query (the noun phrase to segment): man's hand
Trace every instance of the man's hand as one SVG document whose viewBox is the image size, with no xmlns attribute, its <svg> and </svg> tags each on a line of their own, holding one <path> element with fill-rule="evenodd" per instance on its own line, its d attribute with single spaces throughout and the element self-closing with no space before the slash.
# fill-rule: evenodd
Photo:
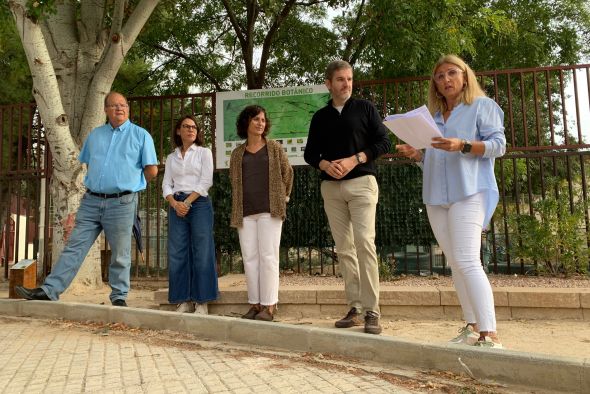
<svg viewBox="0 0 590 394">
<path fill-rule="evenodd" d="M 64 229 L 63 235 L 63 239 L 66 243 L 75 225 L 75 223 L 76 213 L 70 213 L 67 217 L 63 222 L 63 231 Z"/>
<path fill-rule="evenodd" d="M 352 156 L 350 157 L 336 160 L 332 161 L 322 160 L 319 165 L 320 169 L 335 179 L 340 179 L 347 175 L 357 164 L 356 156 Z"/>
</svg>

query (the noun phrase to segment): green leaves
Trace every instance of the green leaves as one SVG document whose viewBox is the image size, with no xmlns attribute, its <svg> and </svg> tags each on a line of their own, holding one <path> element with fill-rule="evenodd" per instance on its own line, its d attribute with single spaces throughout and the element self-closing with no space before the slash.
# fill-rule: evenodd
<svg viewBox="0 0 590 394">
<path fill-rule="evenodd" d="M 547 181 L 556 192 L 543 198 L 537 196 L 532 203 L 533 215 L 519 214 L 512 214 L 508 216 L 508 221 L 511 232 L 511 244 L 509 248 L 515 257 L 523 259 L 527 262 L 537 262 L 538 272 L 555 275 L 560 274 L 587 273 L 590 256 L 590 251 L 587 246 L 587 236 L 584 230 L 585 206 L 579 194 L 571 203 L 565 190 L 566 182 L 552 178 Z"/>
</svg>

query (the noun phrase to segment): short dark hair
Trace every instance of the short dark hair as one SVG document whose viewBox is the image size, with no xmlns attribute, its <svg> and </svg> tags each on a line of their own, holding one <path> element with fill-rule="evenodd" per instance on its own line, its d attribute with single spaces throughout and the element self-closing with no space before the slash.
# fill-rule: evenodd
<svg viewBox="0 0 590 394">
<path fill-rule="evenodd" d="M 264 131 L 262 136 L 265 137 L 268 135 L 271 126 L 271 122 L 265 109 L 258 105 L 251 105 L 244 108 L 238 116 L 236 123 L 237 133 L 239 137 L 243 139 L 247 139 L 248 134 L 247 133 L 250 122 L 252 119 L 262 112 L 265 116 L 266 122 Z"/>
<path fill-rule="evenodd" d="M 176 123 L 173 133 L 173 138 L 174 142 L 177 147 L 183 147 L 181 136 L 176 133 L 180 130 L 183 120 L 189 119 L 193 121 L 197 127 L 196 139 L 194 143 L 198 146 L 202 146 L 204 142 L 204 132 L 202 128 L 199 123 L 193 115 L 188 114 L 180 118 Z"/>
<path fill-rule="evenodd" d="M 337 71 L 344 69 L 351 69 L 352 71 L 352 67 L 347 61 L 341 60 L 337 60 L 330 62 L 326 68 L 325 75 L 325 79 L 331 81 L 333 74 Z"/>
</svg>

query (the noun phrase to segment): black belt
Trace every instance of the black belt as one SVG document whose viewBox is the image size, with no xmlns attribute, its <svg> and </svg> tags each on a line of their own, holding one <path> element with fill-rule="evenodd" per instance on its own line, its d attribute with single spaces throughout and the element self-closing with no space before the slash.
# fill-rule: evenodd
<svg viewBox="0 0 590 394">
<path fill-rule="evenodd" d="M 133 193 L 132 191 L 125 191 L 118 193 L 107 194 L 105 193 L 97 193 L 87 189 L 87 192 L 91 195 L 107 199 L 112 198 L 117 198 Z"/>
</svg>

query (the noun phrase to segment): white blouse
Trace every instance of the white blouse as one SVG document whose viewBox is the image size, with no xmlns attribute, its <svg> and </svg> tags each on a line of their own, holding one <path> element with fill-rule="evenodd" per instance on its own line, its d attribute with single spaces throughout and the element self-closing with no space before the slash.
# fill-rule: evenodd
<svg viewBox="0 0 590 394">
<path fill-rule="evenodd" d="M 184 159 L 182 156 L 180 148 L 178 146 L 174 152 L 168 155 L 165 164 L 165 171 L 162 186 L 164 199 L 169 195 L 178 192 L 183 192 L 189 194 L 195 192 L 202 196 L 208 196 L 208 189 L 213 185 L 213 160 L 211 150 L 207 148 L 193 144 L 185 153 Z"/>
</svg>

